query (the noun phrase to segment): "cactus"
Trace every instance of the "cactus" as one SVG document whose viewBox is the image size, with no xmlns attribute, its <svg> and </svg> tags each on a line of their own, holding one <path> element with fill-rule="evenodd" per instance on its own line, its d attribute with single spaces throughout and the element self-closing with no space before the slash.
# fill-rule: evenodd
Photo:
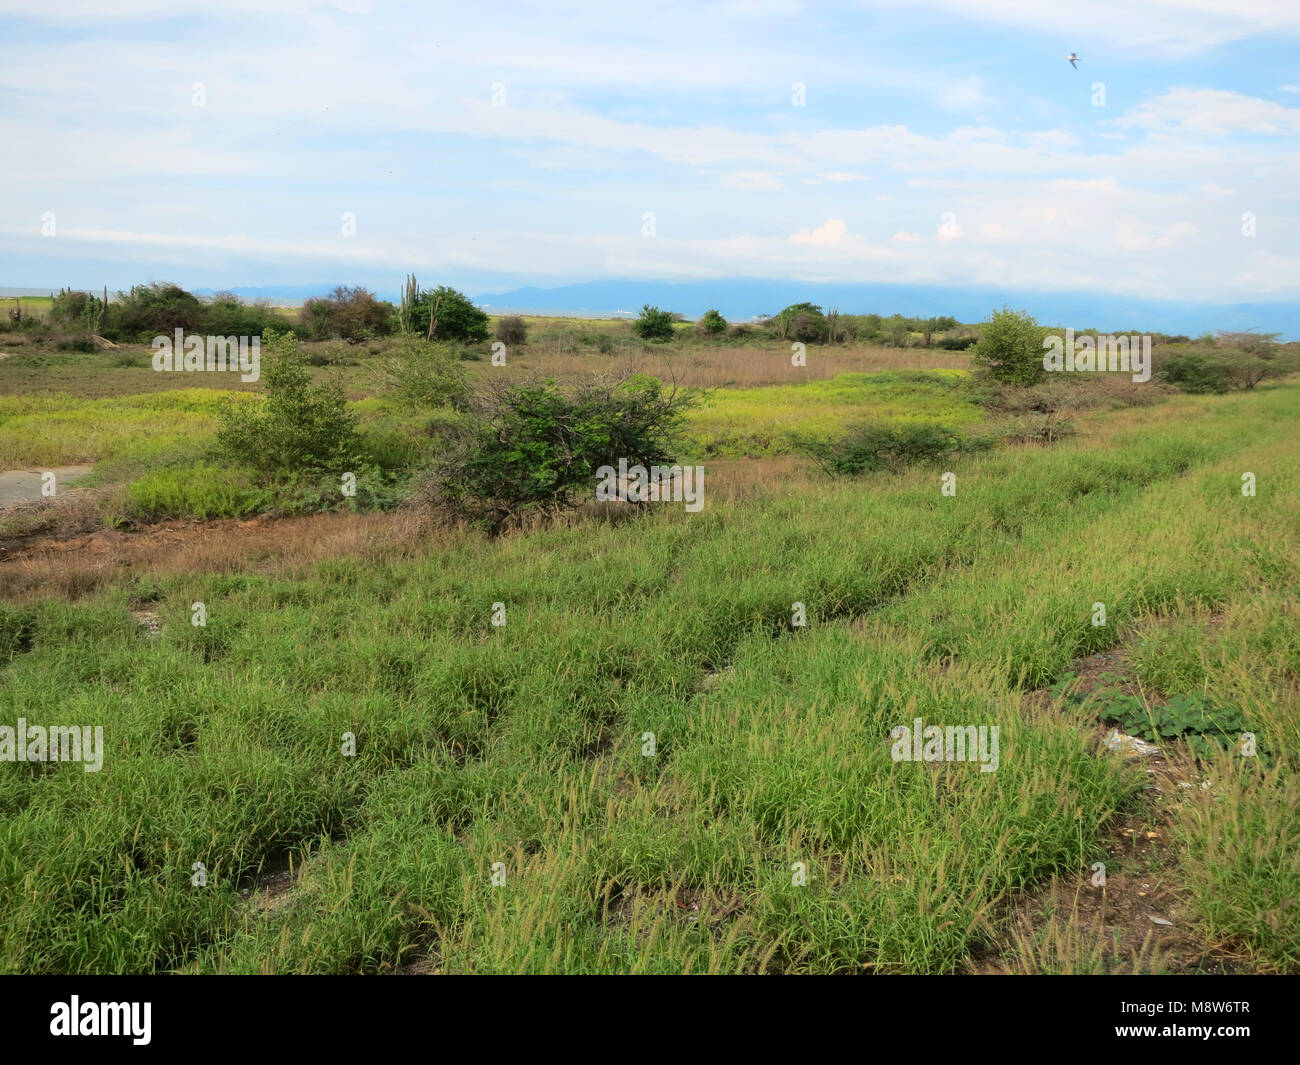
<svg viewBox="0 0 1300 1065">
<path fill-rule="evenodd" d="M 419 287 L 416 277 L 412 274 L 408 276 L 402 295 L 399 313 L 399 326 L 402 333 L 407 334 L 413 332 L 413 327 L 411 317 L 419 292 Z"/>
</svg>

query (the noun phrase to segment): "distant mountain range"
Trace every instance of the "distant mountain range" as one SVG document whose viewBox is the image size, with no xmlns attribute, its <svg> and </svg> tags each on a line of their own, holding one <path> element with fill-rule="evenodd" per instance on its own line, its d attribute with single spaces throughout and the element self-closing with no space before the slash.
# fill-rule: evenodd
<svg viewBox="0 0 1300 1065">
<path fill-rule="evenodd" d="M 852 314 L 902 314 L 909 317 L 950 315 L 967 324 L 982 321 L 1004 304 L 1031 312 L 1041 324 L 1119 332 L 1158 332 L 1194 336 L 1217 330 L 1252 330 L 1281 333 L 1284 339 L 1300 339 L 1300 302 L 1273 302 L 1218 304 L 1189 301 L 1163 301 L 1079 292 L 1035 292 L 949 286 L 927 286 L 874 283 L 830 283 L 737 279 L 680 283 L 623 280 L 590 282 L 549 289 L 529 287 L 494 293 L 474 293 L 475 299 L 493 313 L 520 312 L 612 316 L 619 310 L 636 312 L 646 303 L 693 318 L 714 307 L 730 320 L 747 320 L 804 301 Z"/>
<path fill-rule="evenodd" d="M 715 307 L 729 320 L 744 321 L 805 301 L 851 314 L 901 314 L 911 317 L 950 315 L 967 324 L 986 320 L 991 310 L 1006 304 L 1029 312 L 1045 325 L 1118 332 L 1156 332 L 1194 336 L 1217 330 L 1251 330 L 1280 333 L 1287 340 L 1300 339 L 1300 301 L 1267 301 L 1218 304 L 1198 301 L 1167 301 L 1081 292 L 1016 291 L 984 287 L 871 283 L 829 283 L 751 279 L 675 282 L 635 280 L 603 280 L 546 288 L 531 286 L 487 293 L 465 285 L 469 295 L 492 313 L 528 313 L 591 317 L 630 317 L 647 303 L 694 318 Z M 338 282 L 232 287 L 245 300 L 264 300 L 283 305 L 298 305 L 308 298 L 329 293 Z M 0 298 L 45 296 L 59 287 L 0 288 Z M 398 301 L 399 289 L 373 286 L 381 298 Z M 199 296 L 212 296 L 216 289 L 193 288 Z"/>
</svg>

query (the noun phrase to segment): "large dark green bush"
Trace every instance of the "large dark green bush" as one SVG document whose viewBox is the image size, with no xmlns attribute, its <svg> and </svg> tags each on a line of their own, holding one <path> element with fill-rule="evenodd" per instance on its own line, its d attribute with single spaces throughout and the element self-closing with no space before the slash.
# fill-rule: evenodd
<svg viewBox="0 0 1300 1065">
<path fill-rule="evenodd" d="M 429 339 L 468 342 L 477 342 L 489 339 L 489 317 L 464 294 L 446 285 L 430 291 L 420 291 L 408 308 L 409 326 L 413 334 Z"/>
<path fill-rule="evenodd" d="M 1230 385 L 1227 367 L 1215 353 L 1186 351 L 1173 354 L 1163 360 L 1157 377 L 1185 392 L 1203 394 L 1228 392 Z"/>
<path fill-rule="evenodd" d="M 829 332 L 829 326 L 820 306 L 805 302 L 788 306 L 770 320 L 769 325 L 782 338 L 812 342 L 824 340 Z"/>
<path fill-rule="evenodd" d="M 206 307 L 196 296 L 171 283 L 152 282 L 148 284 L 133 286 L 128 292 L 118 292 L 115 300 L 110 301 L 107 330 L 104 335 L 115 340 L 148 341 L 155 336 L 172 334 L 177 327 L 189 333 L 204 333 Z"/>
</svg>

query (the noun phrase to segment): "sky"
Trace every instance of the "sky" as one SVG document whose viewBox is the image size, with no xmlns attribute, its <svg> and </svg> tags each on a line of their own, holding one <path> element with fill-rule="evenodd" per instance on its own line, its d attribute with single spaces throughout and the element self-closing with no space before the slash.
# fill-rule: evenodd
<svg viewBox="0 0 1300 1065">
<path fill-rule="evenodd" d="M 364 0 L 212 0 L 196 6 L 161 0 L 0 0 L 0 286 L 121 288 L 152 278 L 199 288 L 338 282 L 395 292 L 408 272 L 475 293 L 618 278 L 684 282 L 722 278 L 976 286 L 1219 303 L 1295 300 L 1300 293 L 1300 5 L 1292 0 L 927 0 L 532 3 L 388 3 Z"/>
</svg>

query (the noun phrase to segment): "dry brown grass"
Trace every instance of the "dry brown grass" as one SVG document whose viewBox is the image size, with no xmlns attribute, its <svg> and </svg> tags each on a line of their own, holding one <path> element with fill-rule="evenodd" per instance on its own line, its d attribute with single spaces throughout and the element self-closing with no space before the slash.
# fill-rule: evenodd
<svg viewBox="0 0 1300 1065">
<path fill-rule="evenodd" d="M 0 599 L 25 600 L 54 596 L 70 600 L 143 576 L 163 576 L 184 573 L 258 573 L 291 577 L 326 559 L 343 556 L 383 560 L 416 556 L 432 544 L 466 535 L 462 525 L 441 520 L 430 510 L 412 507 L 390 514 L 335 513 L 279 519 L 263 517 L 250 520 L 172 521 L 131 531 L 108 530 L 68 532 L 77 527 L 68 515 L 59 535 L 45 535 L 39 527 L 0 547 Z M 714 460 L 706 468 L 706 500 L 714 501 L 750 498 L 807 471 L 808 460 L 796 457 Z M 507 535 L 516 535 L 546 526 L 633 520 L 637 513 L 627 504 L 594 504 L 556 515 L 538 515 Z"/>
<path fill-rule="evenodd" d="M 202 572 L 263 572 L 290 576 L 325 559 L 340 556 L 375 558 L 409 557 L 440 531 L 411 514 L 357 514 L 345 513 L 273 520 L 269 519 L 169 522 L 132 532 L 107 530 L 60 539 L 45 539 L 22 546 L 0 557 L 0 598 L 29 599 L 52 595 L 70 599 L 139 576 Z"/>
<path fill-rule="evenodd" d="M 821 347 L 813 345 L 808 348 L 806 367 L 792 366 L 790 349 L 771 346 L 655 348 L 650 346 L 628 354 L 566 354 L 526 346 L 508 360 L 506 372 L 521 375 L 540 374 L 560 380 L 590 379 L 594 372 L 606 372 L 618 376 L 643 372 L 688 388 L 749 388 L 829 378 L 841 373 L 929 369 L 969 369 L 971 364 L 967 353 L 927 349 L 903 349 L 883 347 Z"/>
</svg>

